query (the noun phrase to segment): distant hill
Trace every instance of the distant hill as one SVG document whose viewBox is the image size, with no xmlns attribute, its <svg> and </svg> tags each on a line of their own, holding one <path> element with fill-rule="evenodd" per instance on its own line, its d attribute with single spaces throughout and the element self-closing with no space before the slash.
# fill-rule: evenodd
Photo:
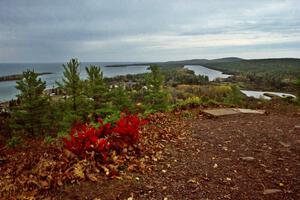
<svg viewBox="0 0 300 200">
<path fill-rule="evenodd" d="M 231 62 L 234 62 L 246 60 L 241 58 L 235 57 L 225 57 L 227 58 L 223 58 L 210 60 L 208 61 L 214 63 Z"/>
<path fill-rule="evenodd" d="M 203 66 L 222 71 L 222 72 L 231 74 L 244 73 L 250 73 L 248 72 L 257 73 L 268 73 L 286 75 L 296 76 L 300 76 L 300 59 L 294 58 L 278 58 L 274 59 L 257 59 L 243 60 L 231 62 L 217 62 L 203 63 Z"/>
<path fill-rule="evenodd" d="M 138 63 L 127 64 L 117 65 L 119 64 L 113 65 L 108 65 L 105 67 L 121 67 L 130 65 L 131 66 L 135 66 L 148 65 L 155 64 L 159 65 L 163 67 L 168 66 L 179 67 L 179 66 L 183 67 L 185 65 L 201 65 L 207 63 L 214 63 L 233 62 L 240 61 L 244 60 L 244 59 L 236 57 L 225 57 L 227 58 L 213 59 L 212 60 L 206 59 L 196 59 L 184 60 L 174 61 L 160 62 L 156 62 Z"/>
<path fill-rule="evenodd" d="M 192 65 L 197 65 L 207 63 L 216 63 L 231 62 L 235 62 L 244 60 L 244 59 L 236 57 L 225 57 L 227 58 L 213 59 L 212 60 L 206 59 L 194 59 L 188 60 L 174 61 L 162 62 L 159 64 L 167 64 L 165 63 L 173 64 L 171 63 L 175 64 Z"/>
<path fill-rule="evenodd" d="M 201 65 L 211 69 L 219 70 L 227 74 L 252 73 L 266 73 L 282 75 L 286 75 L 293 78 L 299 76 L 300 76 L 300 59 L 296 58 L 279 58 L 257 59 L 244 59 L 236 57 L 228 57 L 224 58 L 207 60 L 209 59 L 196 59 L 176 61 L 160 62 L 147 63 L 131 64 L 134 65 L 147 65 L 156 64 L 160 66 L 162 70 L 168 70 L 176 68 L 181 68 L 185 65 Z M 116 67 L 127 66 L 129 65 L 113 65 L 110 67 Z"/>
</svg>

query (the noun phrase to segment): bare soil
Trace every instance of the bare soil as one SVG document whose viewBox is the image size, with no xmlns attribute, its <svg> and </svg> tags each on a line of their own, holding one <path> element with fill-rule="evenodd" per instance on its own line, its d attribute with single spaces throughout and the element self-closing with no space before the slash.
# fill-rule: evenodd
<svg viewBox="0 0 300 200">
<path fill-rule="evenodd" d="M 152 158 L 151 163 L 153 170 L 148 173 L 131 173 L 131 179 L 113 180 L 106 178 L 96 183 L 87 181 L 67 186 L 47 195 L 55 199 L 175 199 L 265 199 L 300 199 L 300 115 L 295 112 L 288 114 L 284 112 L 271 112 L 267 115 L 260 115 L 244 114 L 212 118 L 205 117 L 198 111 L 193 111 L 194 115 L 190 116 L 186 113 L 175 114 L 171 117 L 169 122 L 162 125 L 166 128 L 172 128 L 171 120 L 182 120 L 186 126 L 183 130 L 171 129 L 177 137 L 166 139 L 160 139 L 156 143 L 161 143 L 163 147 L 157 157 Z"/>
</svg>

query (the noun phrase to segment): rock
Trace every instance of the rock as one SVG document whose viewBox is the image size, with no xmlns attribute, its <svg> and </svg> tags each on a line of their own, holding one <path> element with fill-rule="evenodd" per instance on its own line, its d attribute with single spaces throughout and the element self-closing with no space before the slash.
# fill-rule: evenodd
<svg viewBox="0 0 300 200">
<path fill-rule="evenodd" d="M 265 189 L 263 192 L 264 195 L 276 193 L 281 192 L 281 190 L 277 189 Z"/>
<path fill-rule="evenodd" d="M 231 181 L 232 179 L 230 177 L 226 177 L 226 181 Z"/>
<path fill-rule="evenodd" d="M 265 172 L 269 174 L 272 174 L 274 172 L 271 170 L 267 170 L 266 168 Z"/>
<path fill-rule="evenodd" d="M 291 146 L 290 143 L 286 143 L 281 141 L 278 142 L 284 147 L 287 148 Z"/>
<path fill-rule="evenodd" d="M 253 157 L 241 157 L 242 160 L 247 161 L 252 161 L 256 159 Z"/>
<path fill-rule="evenodd" d="M 146 188 L 150 190 L 154 189 L 155 187 L 151 185 L 146 185 Z"/>
<path fill-rule="evenodd" d="M 294 129 L 295 128 L 296 129 L 300 129 L 300 125 L 295 125 Z"/>
<path fill-rule="evenodd" d="M 282 132 L 282 129 L 278 128 L 276 128 L 276 131 L 281 132 Z"/>
<path fill-rule="evenodd" d="M 265 168 L 268 167 L 264 164 L 261 164 L 259 165 Z"/>
<path fill-rule="evenodd" d="M 284 187 L 284 184 L 282 183 L 277 184 L 281 187 Z"/>
</svg>

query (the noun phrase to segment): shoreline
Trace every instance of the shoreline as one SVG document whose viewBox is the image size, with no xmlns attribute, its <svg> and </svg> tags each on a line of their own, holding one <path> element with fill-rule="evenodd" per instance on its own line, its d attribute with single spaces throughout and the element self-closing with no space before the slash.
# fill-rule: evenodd
<svg viewBox="0 0 300 200">
<path fill-rule="evenodd" d="M 142 66 L 155 64 L 157 63 L 137 63 L 133 64 L 120 64 L 108 65 L 103 66 L 105 67 L 122 67 L 137 66 Z"/>
<path fill-rule="evenodd" d="M 21 80 L 23 78 L 23 74 L 12 74 L 14 75 L 1 76 L 0 78 L 0 82 L 11 81 Z M 42 73 L 37 73 L 38 76 L 53 74 L 55 73 L 49 72 L 40 72 Z"/>
</svg>

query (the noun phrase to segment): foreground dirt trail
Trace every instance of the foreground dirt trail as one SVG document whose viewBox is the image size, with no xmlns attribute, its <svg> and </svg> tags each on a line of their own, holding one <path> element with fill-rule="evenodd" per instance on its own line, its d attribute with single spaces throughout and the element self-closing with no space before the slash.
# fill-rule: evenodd
<svg viewBox="0 0 300 200">
<path fill-rule="evenodd" d="M 288 116 L 280 114 L 260 115 L 253 115 L 242 115 L 226 116 L 215 119 L 209 119 L 202 117 L 190 121 L 192 125 L 188 133 L 178 140 L 169 143 L 166 147 L 160 160 L 154 162 L 155 166 L 153 173 L 146 175 L 137 175 L 138 179 L 131 181 L 112 181 L 105 184 L 94 185 L 92 189 L 90 184 L 70 189 L 60 193 L 59 197 L 81 198 L 85 196 L 89 199 L 97 198 L 102 199 L 126 199 L 130 197 L 134 199 L 237 199 L 300 199 L 300 116 Z"/>
</svg>

